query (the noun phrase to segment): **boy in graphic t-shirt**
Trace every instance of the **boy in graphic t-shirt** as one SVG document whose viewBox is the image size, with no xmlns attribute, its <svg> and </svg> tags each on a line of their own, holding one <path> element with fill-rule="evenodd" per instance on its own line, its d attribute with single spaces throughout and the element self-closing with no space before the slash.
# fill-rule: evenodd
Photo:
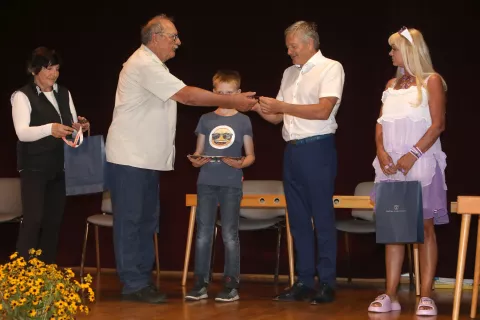
<svg viewBox="0 0 480 320">
<path fill-rule="evenodd" d="M 216 296 L 215 300 L 225 302 L 239 300 L 238 290 L 240 270 L 240 249 L 238 231 L 240 204 L 243 195 L 242 188 L 243 173 L 241 169 L 251 165 L 255 160 L 252 127 L 249 117 L 233 109 L 225 109 L 220 106 L 215 111 L 202 115 L 196 129 L 197 138 L 196 151 L 189 159 L 195 167 L 201 167 L 197 182 L 197 201 L 196 222 L 197 226 L 195 250 L 195 283 L 193 289 L 185 295 L 185 299 L 194 301 L 208 298 L 207 290 L 210 279 L 210 268 L 212 243 L 217 213 L 218 203 L 220 208 L 223 241 L 225 249 L 224 289 Z M 220 70 L 213 77 L 213 91 L 219 94 L 232 94 L 239 93 L 241 78 L 238 72 L 229 70 Z M 242 147 L 246 155 L 242 157 Z"/>
</svg>

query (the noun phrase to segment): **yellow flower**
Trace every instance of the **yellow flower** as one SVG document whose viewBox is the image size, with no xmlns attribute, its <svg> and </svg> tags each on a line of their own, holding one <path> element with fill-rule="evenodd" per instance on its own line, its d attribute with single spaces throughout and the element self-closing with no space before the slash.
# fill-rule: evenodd
<svg viewBox="0 0 480 320">
<path fill-rule="evenodd" d="M 86 275 L 81 283 L 75 279 L 75 273 L 69 268 L 59 270 L 57 265 L 51 264 L 46 264 L 34 256 L 42 254 L 40 250 L 30 249 L 31 259 L 27 262 L 16 253 L 12 254 L 10 262 L 0 265 L 0 317 L 5 314 L 5 309 L 9 309 L 22 318 L 33 318 L 42 317 L 42 319 L 69 319 L 75 317 L 78 311 L 87 314 L 91 311 L 86 305 L 82 305 L 83 301 L 78 292 L 87 289 L 89 294 L 88 299 L 93 302 L 96 298 L 93 290 L 90 286 L 92 279 L 91 275 Z"/>
<path fill-rule="evenodd" d="M 89 284 L 82 284 L 80 285 L 81 289 L 85 289 L 89 288 Z"/>
<path fill-rule="evenodd" d="M 57 308 L 61 310 L 62 309 L 66 307 L 67 307 L 67 303 L 63 302 L 65 301 L 59 300 L 61 301 L 58 301 L 54 303 Z"/>
<path fill-rule="evenodd" d="M 75 275 L 73 271 L 69 268 L 66 269 L 67 277 L 68 278 L 73 278 Z"/>
<path fill-rule="evenodd" d="M 84 277 L 85 282 L 90 283 L 92 282 L 92 278 L 90 274 L 86 274 L 88 275 Z"/>
<path fill-rule="evenodd" d="M 33 294 L 34 295 L 38 295 L 40 290 L 39 289 L 38 287 L 31 287 L 29 291 L 29 293 Z"/>
<path fill-rule="evenodd" d="M 36 251 L 36 250 L 32 248 L 33 249 L 31 249 L 28 251 L 30 255 L 34 255 Z"/>
<path fill-rule="evenodd" d="M 41 249 L 37 249 L 39 250 L 36 250 L 35 255 L 39 256 L 40 255 L 42 254 L 42 250 Z"/>
</svg>

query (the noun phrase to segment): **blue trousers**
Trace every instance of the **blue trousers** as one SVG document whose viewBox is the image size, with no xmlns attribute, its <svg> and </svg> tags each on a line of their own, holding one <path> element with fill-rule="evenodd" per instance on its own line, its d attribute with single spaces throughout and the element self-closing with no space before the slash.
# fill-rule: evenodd
<svg viewBox="0 0 480 320">
<path fill-rule="evenodd" d="M 111 194 L 114 223 L 113 227 L 114 247 L 117 272 L 123 286 L 122 293 L 127 294 L 135 292 L 151 284 L 151 273 L 155 259 L 154 244 L 154 233 L 158 231 L 159 217 L 159 175 L 158 171 L 122 165 L 107 163 L 108 185 Z"/>
<path fill-rule="evenodd" d="M 240 273 L 240 247 L 238 230 L 239 226 L 239 219 L 240 205 L 243 193 L 241 188 L 227 187 L 225 186 L 197 185 L 198 203 L 196 214 L 196 224 L 197 226 L 195 250 L 195 275 L 208 284 L 210 280 L 210 269 L 212 250 L 212 242 L 217 215 L 218 204 L 220 205 L 221 229 L 225 251 L 224 276 L 233 278 L 238 284 Z"/>
<path fill-rule="evenodd" d="M 337 167 L 337 158 L 334 135 L 328 135 L 323 139 L 300 144 L 294 144 L 288 143 L 284 152 L 284 186 L 291 232 L 293 238 L 296 257 L 296 269 L 299 281 L 310 287 L 314 288 L 314 279 L 316 272 L 321 283 L 326 283 L 333 287 L 335 286 L 336 272 L 336 256 L 337 252 L 335 216 L 332 198 L 333 197 Z M 312 218 L 315 228 L 315 234 L 312 225 Z M 316 237 L 316 249 L 315 246 L 315 235 Z"/>
</svg>

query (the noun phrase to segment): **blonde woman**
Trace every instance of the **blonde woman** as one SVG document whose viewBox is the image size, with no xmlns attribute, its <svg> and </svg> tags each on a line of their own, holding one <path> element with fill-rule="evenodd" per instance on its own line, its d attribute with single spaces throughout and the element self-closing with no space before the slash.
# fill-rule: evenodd
<svg viewBox="0 0 480 320">
<path fill-rule="evenodd" d="M 434 225 L 449 223 L 447 208 L 445 174 L 446 156 L 441 147 L 440 134 L 445 130 L 445 118 L 446 84 L 442 77 L 434 71 L 427 46 L 422 35 L 418 30 L 403 28 L 398 32 L 392 35 L 388 41 L 391 47 L 392 64 L 397 67 L 397 75 L 387 83 L 382 99 L 383 104 L 376 126 L 376 138 L 377 156 L 373 163 L 376 175 L 375 182 L 387 180 L 412 181 L 420 181 L 422 186 L 424 223 L 424 243 L 419 245 L 421 285 L 421 298 L 416 311 L 417 315 L 437 315 L 437 308 L 431 297 L 431 289 L 437 263 L 437 246 Z M 386 244 L 386 292 L 375 299 L 367 310 L 371 312 L 387 312 L 402 310 L 396 296 L 405 253 L 403 244 Z"/>
</svg>

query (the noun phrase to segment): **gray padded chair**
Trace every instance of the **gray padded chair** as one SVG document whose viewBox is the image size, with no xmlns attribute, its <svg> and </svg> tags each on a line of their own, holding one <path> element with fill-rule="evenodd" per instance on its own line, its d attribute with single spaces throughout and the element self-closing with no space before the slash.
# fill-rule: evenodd
<svg viewBox="0 0 480 320">
<path fill-rule="evenodd" d="M 346 220 L 337 220 L 336 225 L 337 230 L 344 232 L 348 267 L 348 282 L 351 282 L 351 268 L 350 245 L 349 233 L 358 234 L 366 234 L 375 233 L 375 225 L 374 214 L 373 210 L 363 209 L 353 209 L 351 213 L 352 215 L 352 219 Z M 354 196 L 369 196 L 374 186 L 374 181 L 370 182 L 362 182 L 357 185 L 354 192 Z"/>
<path fill-rule="evenodd" d="M 86 225 L 81 261 L 80 276 L 83 280 L 85 258 L 86 254 L 86 249 L 90 224 L 94 225 L 95 229 L 96 257 L 97 278 L 99 277 L 101 272 L 100 259 L 99 232 L 99 227 L 108 227 L 113 228 L 113 215 L 111 199 L 109 191 L 105 191 L 102 196 L 101 214 L 92 215 L 87 218 Z M 157 276 L 157 283 L 159 280 L 159 275 L 160 271 L 159 267 L 158 246 L 158 240 L 157 233 L 155 233 L 154 238 L 155 256 L 155 260 Z"/>
<path fill-rule="evenodd" d="M 347 257 L 348 271 L 348 282 L 352 282 L 351 273 L 351 268 L 350 241 L 349 234 L 370 234 L 376 232 L 375 219 L 373 210 L 365 209 L 352 209 L 352 219 L 346 220 L 337 220 L 336 225 L 337 230 L 344 232 L 345 238 L 345 244 Z M 374 186 L 373 180 L 368 182 L 362 182 L 357 185 L 354 192 L 354 196 L 370 196 Z M 409 266 L 410 283 L 413 284 L 412 261 L 411 245 L 407 245 L 408 252 Z"/>
<path fill-rule="evenodd" d="M 281 241 L 282 231 L 285 227 L 285 209 L 269 208 L 241 208 L 240 212 L 239 231 L 251 231 L 269 229 L 276 229 L 277 233 L 276 264 L 275 269 L 274 282 L 278 283 Z M 243 183 L 243 194 L 284 194 L 283 183 L 282 181 L 272 180 L 245 180 Z M 212 261 L 211 265 L 213 271 L 213 264 L 215 256 L 215 245 L 217 233 L 217 227 L 221 227 L 221 222 L 218 218 L 215 228 L 212 255 Z"/>
<path fill-rule="evenodd" d="M 18 222 L 22 225 L 22 210 L 21 191 L 21 187 L 20 178 L 0 178 L 0 223 L 14 222 Z"/>
</svg>

